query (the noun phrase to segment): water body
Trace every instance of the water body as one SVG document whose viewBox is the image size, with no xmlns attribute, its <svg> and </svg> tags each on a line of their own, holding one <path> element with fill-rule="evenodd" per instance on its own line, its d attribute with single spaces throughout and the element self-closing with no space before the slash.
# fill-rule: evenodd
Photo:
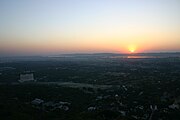
<svg viewBox="0 0 180 120">
<path fill-rule="evenodd" d="M 138 59 L 143 58 L 162 58 L 164 57 L 156 56 L 114 56 L 109 58 L 115 58 L 113 59 L 120 58 L 124 58 L 133 59 L 137 59 L 140 58 Z"/>
</svg>

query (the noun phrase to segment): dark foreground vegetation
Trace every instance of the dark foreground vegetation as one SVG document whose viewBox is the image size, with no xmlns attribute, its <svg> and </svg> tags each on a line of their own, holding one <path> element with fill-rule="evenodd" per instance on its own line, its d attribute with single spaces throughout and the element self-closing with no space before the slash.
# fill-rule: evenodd
<svg viewBox="0 0 180 120">
<path fill-rule="evenodd" d="M 83 56 L 74 57 L 48 58 L 41 60 L 29 60 L 1 61 L 0 66 L 0 119 L 5 120 L 82 120 L 157 120 L 179 120 L 180 118 L 180 57 L 175 57 L 135 58 L 131 59 L 114 56 L 107 56 L 100 55 L 102 56 L 81 57 Z M 21 83 L 17 80 L 21 79 L 20 75 L 27 71 L 33 74 L 36 82 L 29 81 Z"/>
</svg>

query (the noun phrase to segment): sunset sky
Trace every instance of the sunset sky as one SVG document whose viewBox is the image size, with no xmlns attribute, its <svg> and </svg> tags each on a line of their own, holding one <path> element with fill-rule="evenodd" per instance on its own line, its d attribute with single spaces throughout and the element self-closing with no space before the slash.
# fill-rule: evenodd
<svg viewBox="0 0 180 120">
<path fill-rule="evenodd" d="M 50 54 L 73 53 L 86 53 L 109 52 L 120 53 L 139 52 L 180 52 L 180 0 L 0 0 L 0 54 Z"/>
</svg>

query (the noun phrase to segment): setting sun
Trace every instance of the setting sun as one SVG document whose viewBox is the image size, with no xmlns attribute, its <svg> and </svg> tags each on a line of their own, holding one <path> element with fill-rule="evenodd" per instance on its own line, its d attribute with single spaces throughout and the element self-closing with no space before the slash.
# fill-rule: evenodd
<svg viewBox="0 0 180 120">
<path fill-rule="evenodd" d="M 128 48 L 128 49 L 130 53 L 134 53 L 136 50 L 136 46 L 134 45 L 130 45 Z"/>
<path fill-rule="evenodd" d="M 134 53 L 132 52 L 136 51 L 134 49 L 130 49 L 130 52 Z"/>
<path fill-rule="evenodd" d="M 165 52 L 180 52 L 180 13 L 179 15 L 180 7 L 180 0 L 147 0 L 143 2 L 131 0 L 91 0 L 53 0 L 53 2 L 49 0 L 45 2 L 33 0 L 15 0 L 11 3 L 10 0 L 0 0 L 0 18 L 1 16 L 0 25 L 0 55 L 19 55 L 21 54 L 30 55 L 44 54 L 49 55 L 53 54 L 91 53 L 134 53 Z"/>
</svg>

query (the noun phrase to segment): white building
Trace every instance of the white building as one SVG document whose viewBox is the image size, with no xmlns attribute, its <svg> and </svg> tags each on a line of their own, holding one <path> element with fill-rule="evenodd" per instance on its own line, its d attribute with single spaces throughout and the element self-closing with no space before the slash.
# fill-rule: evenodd
<svg viewBox="0 0 180 120">
<path fill-rule="evenodd" d="M 35 81 L 34 78 L 34 77 L 33 73 L 28 73 L 30 74 L 20 74 L 20 78 L 19 82 L 23 83 L 24 82 L 30 82 Z"/>
</svg>

